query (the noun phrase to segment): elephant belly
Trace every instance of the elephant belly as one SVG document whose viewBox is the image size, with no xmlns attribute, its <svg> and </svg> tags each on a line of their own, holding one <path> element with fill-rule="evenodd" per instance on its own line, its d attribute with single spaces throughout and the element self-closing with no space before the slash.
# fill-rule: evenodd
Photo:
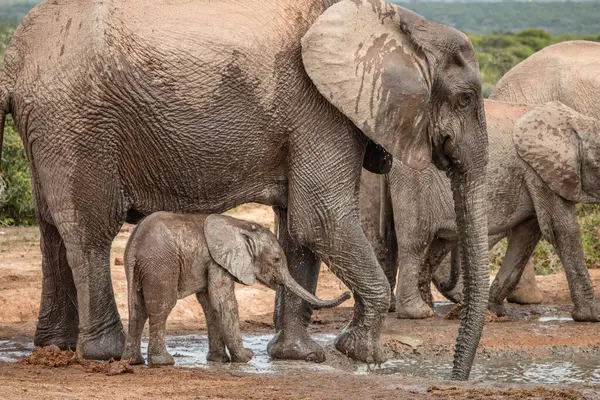
<svg viewBox="0 0 600 400">
<path fill-rule="evenodd" d="M 535 215 L 535 209 L 529 194 L 525 187 L 522 187 L 521 190 L 515 190 L 516 193 L 511 196 L 510 193 L 505 193 L 501 196 L 497 196 L 490 201 L 490 206 L 488 209 L 488 231 L 489 235 L 493 235 L 505 232 L 515 227 L 524 221 Z"/>
</svg>

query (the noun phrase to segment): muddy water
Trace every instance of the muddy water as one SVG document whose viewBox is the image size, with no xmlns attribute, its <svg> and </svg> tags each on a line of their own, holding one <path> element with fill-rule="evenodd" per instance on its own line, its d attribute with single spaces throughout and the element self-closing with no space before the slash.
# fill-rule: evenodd
<svg viewBox="0 0 600 400">
<path fill-rule="evenodd" d="M 600 356 L 595 355 L 591 356 L 583 356 L 571 357 L 567 360 L 546 358 L 539 360 L 532 359 L 526 360 L 519 360 L 503 358 L 477 360 L 471 375 L 470 380 L 491 381 L 514 383 L 554 384 L 577 383 L 600 383 Z M 366 368 L 362 367 L 363 373 L 378 374 L 399 374 L 407 376 L 414 376 L 427 377 L 435 379 L 446 379 L 452 367 L 451 361 L 443 362 L 424 359 L 397 359 L 388 361 L 381 368 L 367 373 Z"/>
<path fill-rule="evenodd" d="M 492 381 L 511 383 L 559 384 L 570 383 L 600 383 L 600 355 L 579 355 L 564 359 L 520 359 L 500 357 L 494 359 L 479 357 L 471 375 L 471 380 Z M 334 367 L 324 364 L 316 364 L 297 361 L 270 361 L 266 351 L 267 344 L 273 335 L 249 335 L 244 338 L 245 346 L 254 350 L 255 357 L 247 364 L 210 364 L 210 368 L 221 368 L 250 373 L 265 374 L 322 370 L 335 371 Z M 351 372 L 362 375 L 367 374 L 387 375 L 394 374 L 441 379 L 447 378 L 452 366 L 451 361 L 436 361 L 422 357 L 391 360 L 374 369 L 362 364 L 352 368 Z M 167 347 L 175 359 L 177 367 L 209 368 L 205 355 L 208 349 L 207 335 L 169 336 Z M 31 352 L 32 344 L 2 340 L 0 344 L 0 361 L 9 362 L 17 361 Z M 315 339 L 323 345 L 332 344 L 335 336 L 331 334 L 315 335 Z M 147 342 L 143 346 L 143 354 L 146 354 Z"/>
</svg>

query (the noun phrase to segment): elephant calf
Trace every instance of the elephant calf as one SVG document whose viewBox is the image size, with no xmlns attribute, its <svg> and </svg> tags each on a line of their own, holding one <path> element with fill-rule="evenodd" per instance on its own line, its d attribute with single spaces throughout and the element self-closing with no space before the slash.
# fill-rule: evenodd
<svg viewBox="0 0 600 400">
<path fill-rule="evenodd" d="M 157 212 L 144 219 L 133 232 L 125 252 L 125 264 L 128 286 L 129 318 L 129 330 L 122 359 L 128 359 L 133 364 L 144 364 L 140 348 L 141 337 L 145 321 L 149 319 L 150 334 L 148 356 L 150 365 L 171 365 L 175 362 L 165 347 L 166 319 L 178 300 L 195 292 L 205 314 L 209 344 L 208 361 L 247 362 L 254 356 L 252 350 L 243 347 L 239 326 L 238 310 L 234 292 L 234 281 L 253 286 L 256 280 L 273 289 L 278 285 L 284 285 L 288 290 L 317 307 L 335 307 L 350 297 L 348 291 L 333 301 L 322 301 L 302 288 L 289 274 L 285 254 L 275 236 L 268 230 L 255 224 L 222 215 L 191 215 Z M 231 359 L 225 351 L 227 346 Z"/>
<path fill-rule="evenodd" d="M 565 270 L 574 306 L 572 315 L 575 321 L 600 321 L 600 315 L 589 274 L 586 268 L 579 227 L 575 212 L 576 202 L 600 203 L 600 121 L 583 115 L 558 102 L 551 102 L 540 106 L 515 104 L 486 100 L 485 109 L 488 130 L 489 150 L 487 203 L 490 246 L 508 236 L 508 247 L 504 261 L 490 289 L 489 309 L 499 315 L 504 315 L 503 301 L 516 285 L 541 236 L 555 247 Z M 396 292 L 396 311 L 399 318 L 423 318 L 433 315 L 432 306 L 422 299 L 427 296 L 431 274 L 454 246 L 458 238 L 450 180 L 441 172 L 432 167 L 418 172 L 397 161 L 386 178 L 395 222 L 398 259 L 398 284 Z M 425 278 L 418 276 L 425 271 Z M 456 271 L 448 275 L 456 277 Z"/>
</svg>

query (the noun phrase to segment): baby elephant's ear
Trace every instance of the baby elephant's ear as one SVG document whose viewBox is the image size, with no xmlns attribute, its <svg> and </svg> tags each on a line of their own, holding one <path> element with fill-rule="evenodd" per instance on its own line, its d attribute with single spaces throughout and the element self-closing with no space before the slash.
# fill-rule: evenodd
<svg viewBox="0 0 600 400">
<path fill-rule="evenodd" d="M 210 254 L 214 261 L 225 269 L 242 283 L 246 285 L 253 285 L 256 280 L 253 266 L 254 254 L 253 246 L 250 236 L 253 234 L 248 230 L 252 225 L 247 222 L 223 215 L 211 215 L 205 219 L 204 228 L 204 233 Z"/>
</svg>

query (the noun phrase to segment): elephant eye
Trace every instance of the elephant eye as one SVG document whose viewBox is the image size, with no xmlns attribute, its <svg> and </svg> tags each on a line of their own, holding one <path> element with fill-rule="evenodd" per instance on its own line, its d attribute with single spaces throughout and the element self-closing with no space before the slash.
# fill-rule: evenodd
<svg viewBox="0 0 600 400">
<path fill-rule="evenodd" d="M 458 104 L 460 108 L 465 108 L 472 104 L 472 95 L 469 93 L 463 93 L 459 96 L 458 100 Z"/>
</svg>

